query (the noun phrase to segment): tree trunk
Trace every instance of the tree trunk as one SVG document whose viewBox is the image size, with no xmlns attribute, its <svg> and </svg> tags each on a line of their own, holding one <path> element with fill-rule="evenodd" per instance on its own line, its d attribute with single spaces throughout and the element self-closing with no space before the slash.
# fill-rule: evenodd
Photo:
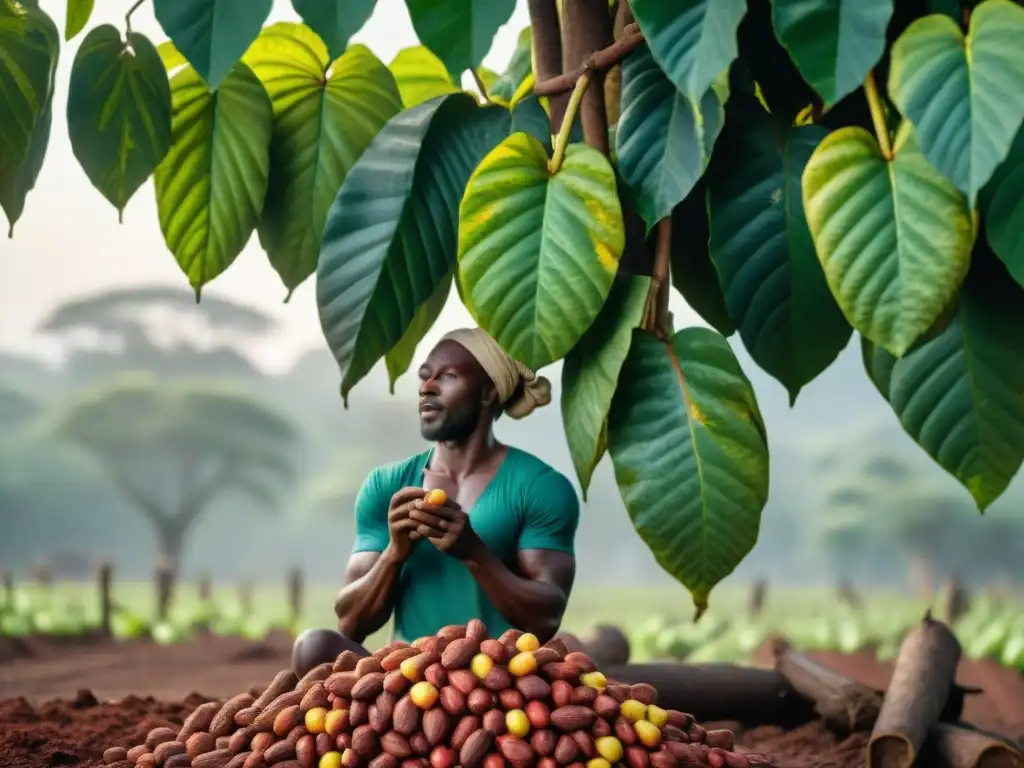
<svg viewBox="0 0 1024 768">
<path fill-rule="evenodd" d="M 178 578 L 185 533 L 187 528 L 181 519 L 168 517 L 157 523 L 158 551 L 155 572 L 156 610 L 158 619 L 165 620 L 169 614 Z"/>
</svg>

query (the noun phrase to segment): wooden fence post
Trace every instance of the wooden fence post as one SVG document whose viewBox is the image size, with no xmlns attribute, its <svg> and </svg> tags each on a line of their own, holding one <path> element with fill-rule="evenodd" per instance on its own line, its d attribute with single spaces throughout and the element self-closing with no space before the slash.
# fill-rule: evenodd
<svg viewBox="0 0 1024 768">
<path fill-rule="evenodd" d="M 749 608 L 749 615 L 753 618 L 758 618 L 762 615 L 767 599 L 767 580 L 762 578 L 757 580 L 752 586 L 751 590 Z"/>
<path fill-rule="evenodd" d="M 165 622 L 168 618 L 172 600 L 175 575 L 175 571 L 171 563 L 164 558 L 160 558 L 157 562 L 154 573 L 156 604 L 156 620 Z"/>
<path fill-rule="evenodd" d="M 301 568 L 292 568 L 289 573 L 288 584 L 288 589 L 291 618 L 293 624 L 297 624 L 303 615 L 304 599 L 304 575 Z"/>
<path fill-rule="evenodd" d="M 3 575 L 3 584 L 5 605 L 7 609 L 12 609 L 14 604 L 14 577 L 12 571 L 5 571 Z"/>
<path fill-rule="evenodd" d="M 254 606 L 254 587 L 252 582 L 246 580 L 239 583 L 238 588 L 238 598 L 242 614 L 246 618 L 253 616 Z"/>
<path fill-rule="evenodd" d="M 105 636 L 110 636 L 112 632 L 113 599 L 112 595 L 113 569 L 111 562 L 105 559 L 98 563 L 96 569 L 97 593 L 99 602 L 100 622 L 100 632 Z"/>
</svg>

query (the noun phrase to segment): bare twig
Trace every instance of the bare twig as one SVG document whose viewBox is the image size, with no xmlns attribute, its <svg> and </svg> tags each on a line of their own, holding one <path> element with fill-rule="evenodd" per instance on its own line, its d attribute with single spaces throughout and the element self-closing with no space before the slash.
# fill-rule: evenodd
<svg viewBox="0 0 1024 768">
<path fill-rule="evenodd" d="M 540 96 L 553 96 L 571 92 L 577 81 L 584 73 L 604 71 L 618 63 L 642 43 L 644 38 L 635 22 L 625 28 L 623 37 L 608 47 L 593 54 L 579 67 L 574 70 L 549 79 L 539 80 L 534 87 L 534 94 Z"/>
<path fill-rule="evenodd" d="M 643 327 L 648 331 L 654 333 L 664 340 L 669 337 L 668 322 L 668 309 L 670 270 L 672 222 L 671 216 L 666 216 L 657 223 L 656 232 L 654 266 L 646 302 Z"/>
<path fill-rule="evenodd" d="M 133 31 L 131 24 L 131 17 L 146 0 L 135 0 L 135 1 L 126 13 L 125 17 L 126 29 L 126 36 L 130 37 Z"/>
</svg>

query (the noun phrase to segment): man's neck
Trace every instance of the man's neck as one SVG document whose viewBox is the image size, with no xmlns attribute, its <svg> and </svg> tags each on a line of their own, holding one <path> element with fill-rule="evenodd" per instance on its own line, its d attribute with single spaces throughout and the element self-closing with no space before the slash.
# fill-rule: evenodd
<svg viewBox="0 0 1024 768">
<path fill-rule="evenodd" d="M 435 443 L 435 449 L 430 469 L 437 472 L 442 472 L 457 481 L 487 469 L 497 462 L 504 454 L 506 447 L 497 442 L 489 424 L 485 430 L 478 430 L 464 440 L 442 441 Z"/>
</svg>

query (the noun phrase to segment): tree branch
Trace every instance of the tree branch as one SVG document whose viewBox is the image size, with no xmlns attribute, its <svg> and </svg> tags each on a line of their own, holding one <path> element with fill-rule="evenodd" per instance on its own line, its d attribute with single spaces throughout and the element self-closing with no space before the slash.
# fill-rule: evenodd
<svg viewBox="0 0 1024 768">
<path fill-rule="evenodd" d="M 646 301 L 643 327 L 663 339 L 667 339 L 669 335 L 668 316 L 672 224 L 672 216 L 667 216 L 658 222 L 656 230 L 655 255 L 653 272 Z"/>
<path fill-rule="evenodd" d="M 140 489 L 122 472 L 115 468 L 108 465 L 107 472 L 115 489 L 121 493 L 128 501 L 138 507 L 145 517 L 155 525 L 159 526 L 165 524 L 168 519 L 164 509 L 155 501 Z"/>
<path fill-rule="evenodd" d="M 576 82 L 584 73 L 603 72 L 618 63 L 636 48 L 644 42 L 644 37 L 635 22 L 625 27 L 623 36 L 613 44 L 592 54 L 583 64 L 572 71 L 550 78 L 541 79 L 539 75 L 533 91 L 536 96 L 555 96 L 570 92 L 574 87 Z"/>
<path fill-rule="evenodd" d="M 527 0 L 531 22 L 534 74 L 538 82 L 558 77 L 562 70 L 562 52 L 560 24 L 555 0 Z M 571 87 L 563 93 L 552 95 L 549 100 L 549 108 L 552 133 L 558 134 L 569 100 L 568 93 Z"/>
<path fill-rule="evenodd" d="M 146 0 L 135 0 L 135 1 L 125 15 L 126 31 L 126 37 L 130 37 L 132 34 L 131 17 Z"/>
<path fill-rule="evenodd" d="M 583 66 L 594 51 L 599 51 L 613 44 L 612 23 L 607 0 L 563 0 L 562 12 L 563 28 L 563 69 L 568 71 Z M 604 91 L 605 72 L 599 68 L 588 72 L 591 86 L 583 98 L 580 114 L 580 122 L 585 142 L 606 156 L 610 156 L 610 149 Z"/>
</svg>

